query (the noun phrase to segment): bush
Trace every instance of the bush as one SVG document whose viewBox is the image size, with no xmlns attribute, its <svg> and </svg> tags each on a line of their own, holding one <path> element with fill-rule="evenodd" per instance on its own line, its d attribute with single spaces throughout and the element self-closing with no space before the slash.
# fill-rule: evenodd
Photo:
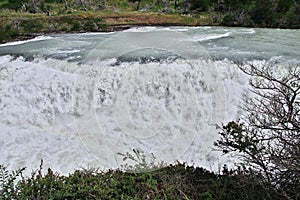
<svg viewBox="0 0 300 200">
<path fill-rule="evenodd" d="M 195 0 L 191 1 L 191 10 L 203 11 L 207 11 L 211 3 L 211 1 L 209 0 Z"/>
<path fill-rule="evenodd" d="M 271 71 L 271 68 L 281 67 L 279 66 L 266 65 L 259 67 L 250 64 L 239 66 L 241 70 L 254 78 L 249 82 L 252 87 L 253 97 L 245 96 L 243 108 L 246 114 L 242 117 L 241 121 L 231 122 L 221 128 L 220 134 L 221 138 L 215 144 L 222 149 L 224 153 L 236 151 L 243 157 L 242 164 L 250 167 L 258 177 L 258 180 L 268 185 L 271 185 L 278 189 L 278 193 L 286 198 L 295 199 L 300 199 L 300 181 L 300 66 L 286 68 L 284 76 L 280 77 Z"/>
<path fill-rule="evenodd" d="M 223 25 L 234 25 L 245 26 L 268 27 L 277 27 L 292 28 L 296 28 L 300 26 L 300 21 L 299 8 L 300 6 L 299 1 L 287 0 L 267 0 L 263 1 L 259 0 L 241 0 L 243 1 L 235 0 L 214 0 L 212 6 L 212 13 L 215 18 Z M 222 17 L 215 17 L 220 16 Z"/>
<path fill-rule="evenodd" d="M 0 199 L 3 200 L 8 200 L 13 199 L 17 197 L 17 190 L 15 186 L 15 185 L 17 178 L 21 176 L 23 171 L 26 169 L 24 168 L 20 169 L 16 171 L 9 172 L 5 166 L 1 165 L 0 166 Z"/>
<path fill-rule="evenodd" d="M 4 187 L 0 187 L 0 199 L 38 199 L 42 200 L 55 199 L 218 199 L 223 200 L 230 199 L 251 199 L 255 200 L 264 199 L 276 199 L 275 196 L 266 196 L 266 191 L 264 187 L 257 182 L 253 181 L 251 173 L 242 171 L 228 171 L 225 167 L 222 175 L 217 175 L 202 168 L 189 166 L 182 164 L 170 165 L 155 171 L 145 171 L 141 173 L 119 171 L 121 170 L 102 172 L 96 169 L 89 169 L 77 170 L 73 173 L 66 176 L 62 176 L 48 169 L 46 174 L 42 174 L 42 162 L 40 168 L 32 173 L 31 177 L 23 178 L 17 182 L 15 176 L 20 172 L 9 173 L 5 170 L 6 175 Z M 2 179 L 0 175 L 0 185 Z"/>
<path fill-rule="evenodd" d="M 8 4 L 6 6 L 7 8 L 12 9 L 16 11 L 20 10 L 23 4 L 27 3 L 29 1 L 25 0 L 26 1 L 22 0 L 8 0 Z"/>
<path fill-rule="evenodd" d="M 13 38 L 18 35 L 19 35 L 19 32 L 12 26 L 14 25 L 9 24 L 1 25 L 0 23 L 0 42 L 5 42 Z"/>
<path fill-rule="evenodd" d="M 38 20 L 33 21 L 32 19 L 24 19 L 20 21 L 20 27 L 22 27 L 25 33 L 40 32 L 44 26 L 42 22 Z"/>
<path fill-rule="evenodd" d="M 80 23 L 78 21 L 74 21 L 72 24 L 71 31 L 76 31 L 80 30 Z"/>
</svg>

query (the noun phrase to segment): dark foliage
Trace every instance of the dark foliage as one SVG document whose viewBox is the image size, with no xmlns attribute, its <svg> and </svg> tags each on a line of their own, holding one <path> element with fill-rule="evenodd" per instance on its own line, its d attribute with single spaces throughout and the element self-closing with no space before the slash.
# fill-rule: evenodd
<svg viewBox="0 0 300 200">
<path fill-rule="evenodd" d="M 299 10 L 300 2 L 292 0 L 267 0 L 263 1 L 259 0 L 213 0 L 213 6 L 212 13 L 214 16 L 213 18 L 220 23 L 224 25 L 235 26 L 247 26 L 266 27 L 299 28 L 300 24 L 299 18 L 300 14 Z"/>
<path fill-rule="evenodd" d="M 230 171 L 225 167 L 222 175 L 218 175 L 201 168 L 187 166 L 183 164 L 170 165 L 155 171 L 139 173 L 118 171 L 120 170 L 104 172 L 95 169 L 87 170 L 78 170 L 67 176 L 61 176 L 49 169 L 46 174 L 42 174 L 42 163 L 40 169 L 32 173 L 32 176 L 21 180 L 17 182 L 15 177 L 19 175 L 23 169 L 10 175 L 6 169 L 1 166 L 0 171 L 6 174 L 2 181 L 0 173 L 0 199 L 28 199 L 32 200 L 37 199 L 218 199 L 223 200 L 230 199 L 276 199 L 276 196 L 266 196 L 266 194 L 272 194 L 253 179 L 251 173 L 243 171 Z"/>
<path fill-rule="evenodd" d="M 291 66 L 285 68 L 285 73 L 282 77 L 272 71 L 276 68 L 280 68 L 280 65 L 266 65 L 259 67 L 250 64 L 245 65 L 240 65 L 240 69 L 247 74 L 254 77 L 250 82 L 252 89 L 253 96 L 245 96 L 243 109 L 245 114 L 240 121 L 235 122 L 231 122 L 223 126 L 220 133 L 221 138 L 215 144 L 222 149 L 224 153 L 236 151 L 242 156 L 242 164 L 252 168 L 253 174 L 257 174 L 257 180 L 264 184 L 271 185 L 276 189 L 278 194 L 289 199 L 300 199 L 300 144 L 300 66 L 293 67 Z"/>
</svg>

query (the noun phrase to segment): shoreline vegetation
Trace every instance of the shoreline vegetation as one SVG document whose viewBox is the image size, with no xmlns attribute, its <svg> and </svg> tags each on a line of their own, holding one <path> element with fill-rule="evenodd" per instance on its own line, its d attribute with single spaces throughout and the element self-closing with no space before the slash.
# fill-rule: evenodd
<svg viewBox="0 0 300 200">
<path fill-rule="evenodd" d="M 259 0 L 243 0 L 239 1 L 235 0 L 118 0 L 116 1 L 110 0 L 6 0 L 0 0 L 0 43 L 4 43 L 9 41 L 29 39 L 38 35 L 58 33 L 99 32 L 117 31 L 127 29 L 133 26 L 226 26 L 273 28 L 289 28 L 296 29 L 300 28 L 300 2 L 295 0 L 265 0 L 263 3 Z"/>
<path fill-rule="evenodd" d="M 31 14 L 17 13 L 9 17 L 5 14 L 0 13 L 0 19 L 3 23 L 0 27 L 0 43 L 17 40 L 30 39 L 34 37 L 46 34 L 65 33 L 101 32 L 109 32 L 120 31 L 128 29 L 131 27 L 140 26 L 199 26 L 212 25 L 209 21 L 209 15 L 191 15 L 169 14 L 163 14 L 151 12 L 143 13 L 133 11 L 133 12 L 89 13 L 80 13 L 51 16 L 47 16 L 43 14 Z"/>
</svg>

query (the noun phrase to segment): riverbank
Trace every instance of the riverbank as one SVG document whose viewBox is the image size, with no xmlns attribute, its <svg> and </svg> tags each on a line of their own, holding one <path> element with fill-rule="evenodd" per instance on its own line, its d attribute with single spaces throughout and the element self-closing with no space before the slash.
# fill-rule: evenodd
<svg viewBox="0 0 300 200">
<path fill-rule="evenodd" d="M 53 33 L 91 32 L 106 31 L 113 31 L 122 30 L 132 26 L 187 26 L 216 25 L 236 27 L 274 28 L 295 29 L 300 29 L 300 3 L 295 1 L 267 1 L 263 3 L 257 0 L 247 0 L 242 2 L 230 1 L 218 1 L 214 2 L 206 0 L 189 1 L 179 0 L 173 1 L 159 0 L 155 1 L 149 0 L 129 0 L 83 1 L 71 0 L 55 1 L 51 0 L 43 1 L 25 1 L 5 0 L 0 3 L 0 43 L 15 40 L 31 38 L 37 35 Z"/>
<path fill-rule="evenodd" d="M 149 12 L 113 12 L 109 12 L 79 13 L 50 16 L 43 14 L 17 13 L 1 13 L 0 16 L 1 23 L 0 28 L 0 43 L 4 43 L 10 41 L 28 39 L 35 37 L 39 35 L 57 33 L 67 33 L 90 32 L 107 32 L 124 30 L 134 26 L 196 26 L 213 25 L 208 14 L 187 15 L 177 14 L 168 14 Z"/>
</svg>

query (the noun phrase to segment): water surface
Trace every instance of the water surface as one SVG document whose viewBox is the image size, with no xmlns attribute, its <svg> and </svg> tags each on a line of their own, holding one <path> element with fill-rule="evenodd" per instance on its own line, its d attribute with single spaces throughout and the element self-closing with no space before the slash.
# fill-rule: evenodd
<svg viewBox="0 0 300 200">
<path fill-rule="evenodd" d="M 238 118 L 242 112 L 239 108 L 242 94 L 248 90 L 248 78 L 238 70 L 233 61 L 249 61 L 258 65 L 271 62 L 294 64 L 299 63 L 300 41 L 300 30 L 236 28 L 212 27 L 138 27 L 121 32 L 104 33 L 61 34 L 42 36 L 31 40 L 0 45 L 0 161 L 13 169 L 25 166 L 30 170 L 38 167 L 40 159 L 44 159 L 45 167 L 49 166 L 62 173 L 67 173 L 81 167 L 99 167 L 103 169 L 120 167 L 126 164 L 118 153 L 133 153 L 132 149 L 140 149 L 149 161 L 164 161 L 170 163 L 180 161 L 205 167 L 209 169 L 218 170 L 225 162 L 234 163 L 234 158 L 221 156 L 220 152 L 214 150 L 213 143 L 218 137 L 215 125 Z"/>
</svg>

